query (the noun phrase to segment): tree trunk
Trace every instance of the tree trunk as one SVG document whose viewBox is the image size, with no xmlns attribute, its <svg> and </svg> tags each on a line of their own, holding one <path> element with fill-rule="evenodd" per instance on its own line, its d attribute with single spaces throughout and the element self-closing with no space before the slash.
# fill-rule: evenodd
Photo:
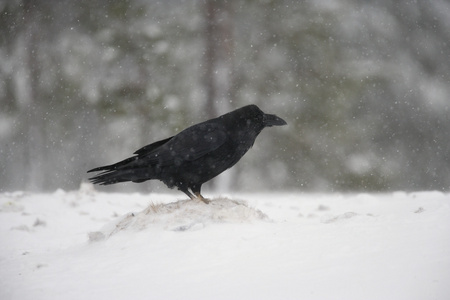
<svg viewBox="0 0 450 300">
<path fill-rule="evenodd" d="M 234 85 L 234 72 L 233 59 L 234 55 L 233 32 L 233 18 L 232 2 L 208 0 L 205 3 L 205 31 L 204 80 L 204 86 L 206 93 L 206 100 L 205 109 L 207 118 L 212 118 L 231 110 L 235 92 Z M 232 180 L 235 170 L 230 170 L 213 181 L 214 188 L 220 190 L 228 190 L 232 184 Z"/>
</svg>

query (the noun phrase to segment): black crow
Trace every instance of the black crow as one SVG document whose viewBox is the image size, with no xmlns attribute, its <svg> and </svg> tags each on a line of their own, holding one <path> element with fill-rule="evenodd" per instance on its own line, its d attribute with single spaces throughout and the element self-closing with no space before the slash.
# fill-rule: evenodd
<svg viewBox="0 0 450 300">
<path fill-rule="evenodd" d="M 94 177 L 90 178 L 91 183 L 105 185 L 121 182 L 142 182 L 153 179 L 161 180 L 170 188 L 176 187 L 192 199 L 197 198 L 207 203 L 209 202 L 200 193 L 202 184 L 215 177 L 238 162 L 241 158 L 252 146 L 259 133 L 266 127 L 286 125 L 284 120 L 274 115 L 264 113 L 255 105 L 249 105 L 218 117 L 192 126 L 169 138 L 147 145 L 136 151 L 134 156 L 114 164 L 96 168 L 87 172 L 104 171 Z"/>
</svg>

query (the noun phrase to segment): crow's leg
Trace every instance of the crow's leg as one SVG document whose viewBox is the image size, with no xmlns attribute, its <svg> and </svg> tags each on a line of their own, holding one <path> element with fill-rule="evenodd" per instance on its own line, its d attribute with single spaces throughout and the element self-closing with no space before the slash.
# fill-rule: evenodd
<svg viewBox="0 0 450 300">
<path fill-rule="evenodd" d="M 207 199 L 202 196 L 200 192 L 201 188 L 201 185 L 195 185 L 191 187 L 192 192 L 195 194 L 196 198 L 207 204 L 211 203 L 209 202 L 211 201 Z"/>
<path fill-rule="evenodd" d="M 188 189 L 180 188 L 179 190 L 185 193 L 191 200 L 196 199 L 196 195 L 195 197 L 191 192 L 190 193 Z"/>
<path fill-rule="evenodd" d="M 211 201 L 205 198 L 198 192 L 199 193 L 195 193 L 195 194 L 197 198 L 198 199 L 205 203 L 205 204 L 209 204 L 210 202 Z"/>
</svg>

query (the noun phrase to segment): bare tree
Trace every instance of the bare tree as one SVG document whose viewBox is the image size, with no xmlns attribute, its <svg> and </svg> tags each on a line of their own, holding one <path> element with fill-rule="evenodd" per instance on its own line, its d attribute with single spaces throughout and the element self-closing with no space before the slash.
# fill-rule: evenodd
<svg viewBox="0 0 450 300">
<path fill-rule="evenodd" d="M 208 118 L 212 118 L 225 112 L 231 110 L 231 103 L 234 99 L 235 94 L 234 81 L 234 69 L 233 62 L 234 52 L 233 29 L 233 13 L 231 1 L 226 1 L 206 0 L 204 9 L 205 17 L 205 33 L 204 72 L 204 87 L 206 91 L 206 99 L 205 110 Z M 213 183 L 216 189 L 227 189 L 230 187 L 232 178 L 230 171 L 217 178 Z"/>
<path fill-rule="evenodd" d="M 229 103 L 233 101 L 234 95 L 234 83 L 233 85 L 234 72 L 233 59 L 234 55 L 233 32 L 233 23 L 232 2 L 209 0 L 205 2 L 205 43 L 204 66 L 204 87 L 206 91 L 206 110 L 208 117 L 213 117 L 223 113 L 231 108 Z"/>
</svg>

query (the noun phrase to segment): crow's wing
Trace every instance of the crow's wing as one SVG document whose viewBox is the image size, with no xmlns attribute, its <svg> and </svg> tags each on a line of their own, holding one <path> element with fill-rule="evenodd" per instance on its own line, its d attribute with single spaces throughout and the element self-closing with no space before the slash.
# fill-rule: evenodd
<svg viewBox="0 0 450 300">
<path fill-rule="evenodd" d="M 166 139 L 155 142 L 151 144 L 145 146 L 134 152 L 133 154 L 135 154 L 139 156 L 143 156 L 151 152 L 160 147 L 166 143 L 173 138 L 173 136 Z"/>
<path fill-rule="evenodd" d="M 190 127 L 184 130 L 172 137 L 143 147 L 135 152 L 135 161 L 125 166 L 125 168 L 134 167 L 145 165 L 156 165 L 163 166 L 174 165 L 179 165 L 184 161 L 192 161 L 198 159 L 207 154 L 215 150 L 225 143 L 227 136 L 225 129 L 220 125 L 216 123 L 205 122 Z"/>
<path fill-rule="evenodd" d="M 207 122 L 205 123 L 201 123 L 188 128 L 171 138 L 167 139 L 167 142 L 161 144 L 156 147 L 152 147 L 153 144 L 144 147 L 135 152 L 138 156 L 140 163 L 151 164 L 157 164 L 160 166 L 174 165 L 173 164 L 179 165 L 184 161 L 191 161 L 196 160 L 215 150 L 225 143 L 227 137 L 225 129 L 220 124 Z"/>
</svg>

